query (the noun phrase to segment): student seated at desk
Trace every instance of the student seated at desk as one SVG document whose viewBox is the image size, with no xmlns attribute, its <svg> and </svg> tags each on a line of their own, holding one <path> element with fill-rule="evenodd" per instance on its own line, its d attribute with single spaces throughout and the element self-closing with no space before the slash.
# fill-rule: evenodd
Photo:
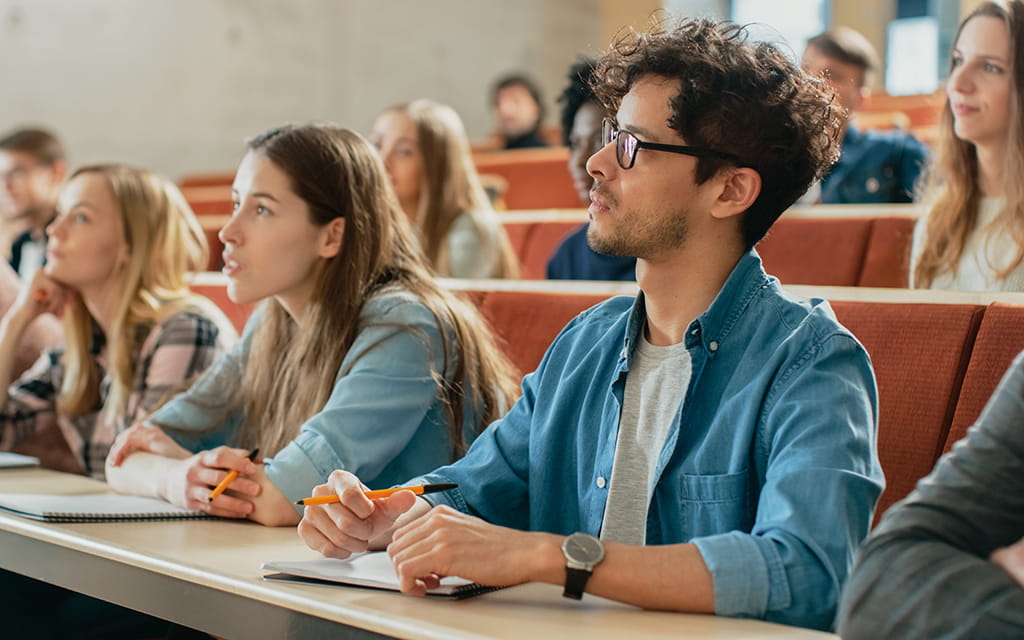
<svg viewBox="0 0 1024 640">
<path fill-rule="evenodd" d="M 1024 291 L 1024 183 L 1020 179 L 1024 153 L 1024 92 L 1019 65 L 1024 58 L 1024 4 L 1019 0 L 982 3 L 962 21 L 953 47 L 945 105 L 939 129 L 939 145 L 924 198 L 929 210 L 916 224 L 911 254 L 911 287 L 969 291 Z"/>
<path fill-rule="evenodd" d="M 840 634 L 848 640 L 894 638 L 905 640 L 943 639 L 1024 638 L 1024 353 L 1019 354 L 974 426 L 907 499 L 888 511 L 861 551 L 842 599 L 838 623 Z"/>
<path fill-rule="evenodd" d="M 380 488 L 458 458 L 481 428 L 507 409 L 516 391 L 511 367 L 475 309 L 440 287 L 419 251 L 376 151 L 358 134 L 330 125 L 277 127 L 252 139 L 233 183 L 234 213 L 221 232 L 230 299 L 244 304 L 266 299 L 250 320 L 239 346 L 221 359 L 189 389 L 120 438 L 108 461 L 108 482 L 122 492 L 158 496 L 176 504 L 222 516 L 250 518 L 270 525 L 295 524 L 300 518 L 294 501 L 305 496 L 335 468 L 350 469 Z M 245 474 L 232 483 L 229 491 L 208 502 L 208 493 L 233 469 Z M 269 457 L 260 465 L 244 457 L 253 446 Z"/>
<path fill-rule="evenodd" d="M 593 178 L 590 239 L 595 248 L 637 257 L 638 298 L 616 297 L 581 314 L 560 333 L 535 372 L 523 378 L 523 395 L 506 416 L 488 427 L 461 460 L 412 481 L 458 483 L 458 488 L 421 501 L 408 491 L 375 502 L 365 498 L 358 475 L 338 470 L 313 495 L 340 494 L 341 503 L 307 507 L 298 531 L 310 547 L 335 558 L 387 544 L 405 592 L 417 594 L 447 574 L 498 586 L 534 581 L 565 585 L 566 596 L 579 598 L 583 590 L 643 607 L 750 617 L 803 626 L 828 629 L 855 550 L 868 531 L 884 481 L 876 452 L 877 391 L 868 355 L 822 300 L 795 300 L 764 272 L 753 246 L 779 216 L 837 156 L 840 118 L 820 82 L 804 74 L 773 46 L 748 43 L 741 27 L 697 21 L 623 38 L 598 65 L 596 91 L 616 118 L 605 123 L 602 146 L 587 163 Z"/>
<path fill-rule="evenodd" d="M 380 153 L 389 178 L 402 208 L 418 232 L 418 239 L 429 262 L 442 277 L 473 278 L 518 278 L 518 263 L 506 232 L 484 191 L 471 154 L 469 144 L 461 119 L 451 107 L 423 99 L 385 109 L 376 119 L 369 138 Z"/>
<path fill-rule="evenodd" d="M 2 427 L 0 448 L 7 451 L 32 434 L 57 425 L 85 473 L 103 479 L 105 457 L 116 435 L 149 413 L 232 346 L 236 335 L 228 320 L 212 302 L 189 292 L 186 272 L 200 270 L 207 261 L 205 236 L 187 203 L 174 185 L 151 172 L 122 165 L 95 165 L 77 169 L 59 195 L 56 219 L 48 226 L 47 264 L 36 273 L 0 322 L 0 390 Z M 65 347 L 46 351 L 17 381 L 11 381 L 15 349 L 31 322 L 43 313 L 63 314 Z"/>
</svg>

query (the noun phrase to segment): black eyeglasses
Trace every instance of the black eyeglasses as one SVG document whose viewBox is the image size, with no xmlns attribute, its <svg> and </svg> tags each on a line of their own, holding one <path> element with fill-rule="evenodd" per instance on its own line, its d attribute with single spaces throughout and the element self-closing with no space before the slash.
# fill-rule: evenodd
<svg viewBox="0 0 1024 640">
<path fill-rule="evenodd" d="M 617 124 L 609 118 L 604 118 L 602 126 L 602 145 L 605 146 L 614 141 L 616 142 L 616 157 L 621 168 L 625 170 L 631 169 L 635 163 L 637 151 L 641 149 L 646 149 L 662 151 L 697 157 L 716 157 L 736 162 L 736 158 L 730 154 L 704 148 L 688 146 L 645 142 L 640 140 L 633 134 L 627 131 L 620 131 Z"/>
</svg>

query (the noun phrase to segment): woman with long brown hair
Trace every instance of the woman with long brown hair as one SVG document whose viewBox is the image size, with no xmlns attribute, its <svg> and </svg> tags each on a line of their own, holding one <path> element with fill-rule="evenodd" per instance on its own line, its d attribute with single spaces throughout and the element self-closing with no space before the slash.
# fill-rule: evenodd
<svg viewBox="0 0 1024 640">
<path fill-rule="evenodd" d="M 946 102 L 941 119 L 939 144 L 924 199 L 929 213 L 918 222 L 913 241 L 910 286 L 922 288 L 987 291 L 1024 291 L 1024 186 L 1019 177 L 1024 174 L 1024 63 L 1024 4 L 1019 0 L 981 3 L 961 24 L 954 45 Z"/>
<path fill-rule="evenodd" d="M 375 121 L 369 138 L 379 151 L 402 208 L 418 230 L 423 250 L 433 268 L 442 276 L 472 278 L 514 278 L 518 276 L 518 265 L 507 236 L 480 183 L 463 125 L 457 113 L 451 107 L 423 99 L 385 109 Z"/>
<path fill-rule="evenodd" d="M 265 301 L 249 322 L 240 345 L 211 368 L 195 385 L 121 438 L 108 460 L 108 478 L 120 490 L 159 496 L 179 505 L 229 517 L 248 517 L 265 524 L 294 524 L 300 518 L 293 501 L 305 496 L 335 468 L 361 470 L 371 487 L 384 487 L 459 457 L 477 432 L 509 406 L 517 391 L 510 367 L 475 309 L 438 285 L 422 257 L 376 152 L 360 135 L 328 124 L 275 128 L 253 139 L 233 181 L 234 215 L 219 234 L 226 247 L 224 254 L 229 296 L 236 302 Z M 245 474 L 231 484 L 231 491 L 208 502 L 208 493 L 233 469 Z M 261 465 L 247 460 L 246 451 L 257 448 L 266 456 Z"/>
</svg>

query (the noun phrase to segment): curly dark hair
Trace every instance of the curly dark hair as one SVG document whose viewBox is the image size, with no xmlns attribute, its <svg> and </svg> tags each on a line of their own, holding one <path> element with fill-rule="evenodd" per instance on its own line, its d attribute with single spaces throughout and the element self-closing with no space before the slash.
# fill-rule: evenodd
<svg viewBox="0 0 1024 640">
<path fill-rule="evenodd" d="M 680 80 L 680 93 L 670 102 L 671 116 L 667 124 L 689 144 L 711 149 L 739 158 L 739 165 L 755 169 L 763 180 L 759 196 L 745 213 L 741 224 L 744 240 L 748 249 L 761 239 L 782 212 L 796 201 L 838 158 L 843 124 L 833 92 L 820 80 L 807 75 L 770 43 L 748 42 L 746 30 L 734 23 L 703 20 L 664 21 L 647 33 L 624 32 L 612 45 L 610 51 L 599 60 L 591 85 L 601 103 L 614 114 L 624 96 L 638 79 L 649 74 Z M 703 184 L 731 161 L 711 156 L 699 158 L 696 168 L 696 183 Z"/>
<path fill-rule="evenodd" d="M 563 105 L 560 114 L 563 142 L 566 146 L 570 146 L 570 134 L 577 111 L 588 102 L 597 102 L 598 100 L 591 86 L 593 76 L 596 64 L 596 59 L 589 57 L 582 57 L 571 66 L 568 75 L 569 83 L 557 99 Z"/>
</svg>

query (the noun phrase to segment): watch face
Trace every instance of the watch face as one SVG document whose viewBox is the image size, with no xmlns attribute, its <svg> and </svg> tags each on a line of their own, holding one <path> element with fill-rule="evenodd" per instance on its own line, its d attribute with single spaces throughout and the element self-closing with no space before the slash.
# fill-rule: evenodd
<svg viewBox="0 0 1024 640">
<path fill-rule="evenodd" d="M 604 548 L 600 541 L 595 537 L 588 534 L 580 533 L 574 533 L 566 538 L 563 544 L 563 550 L 567 557 L 573 561 L 590 565 L 597 563 L 604 557 Z"/>
</svg>

